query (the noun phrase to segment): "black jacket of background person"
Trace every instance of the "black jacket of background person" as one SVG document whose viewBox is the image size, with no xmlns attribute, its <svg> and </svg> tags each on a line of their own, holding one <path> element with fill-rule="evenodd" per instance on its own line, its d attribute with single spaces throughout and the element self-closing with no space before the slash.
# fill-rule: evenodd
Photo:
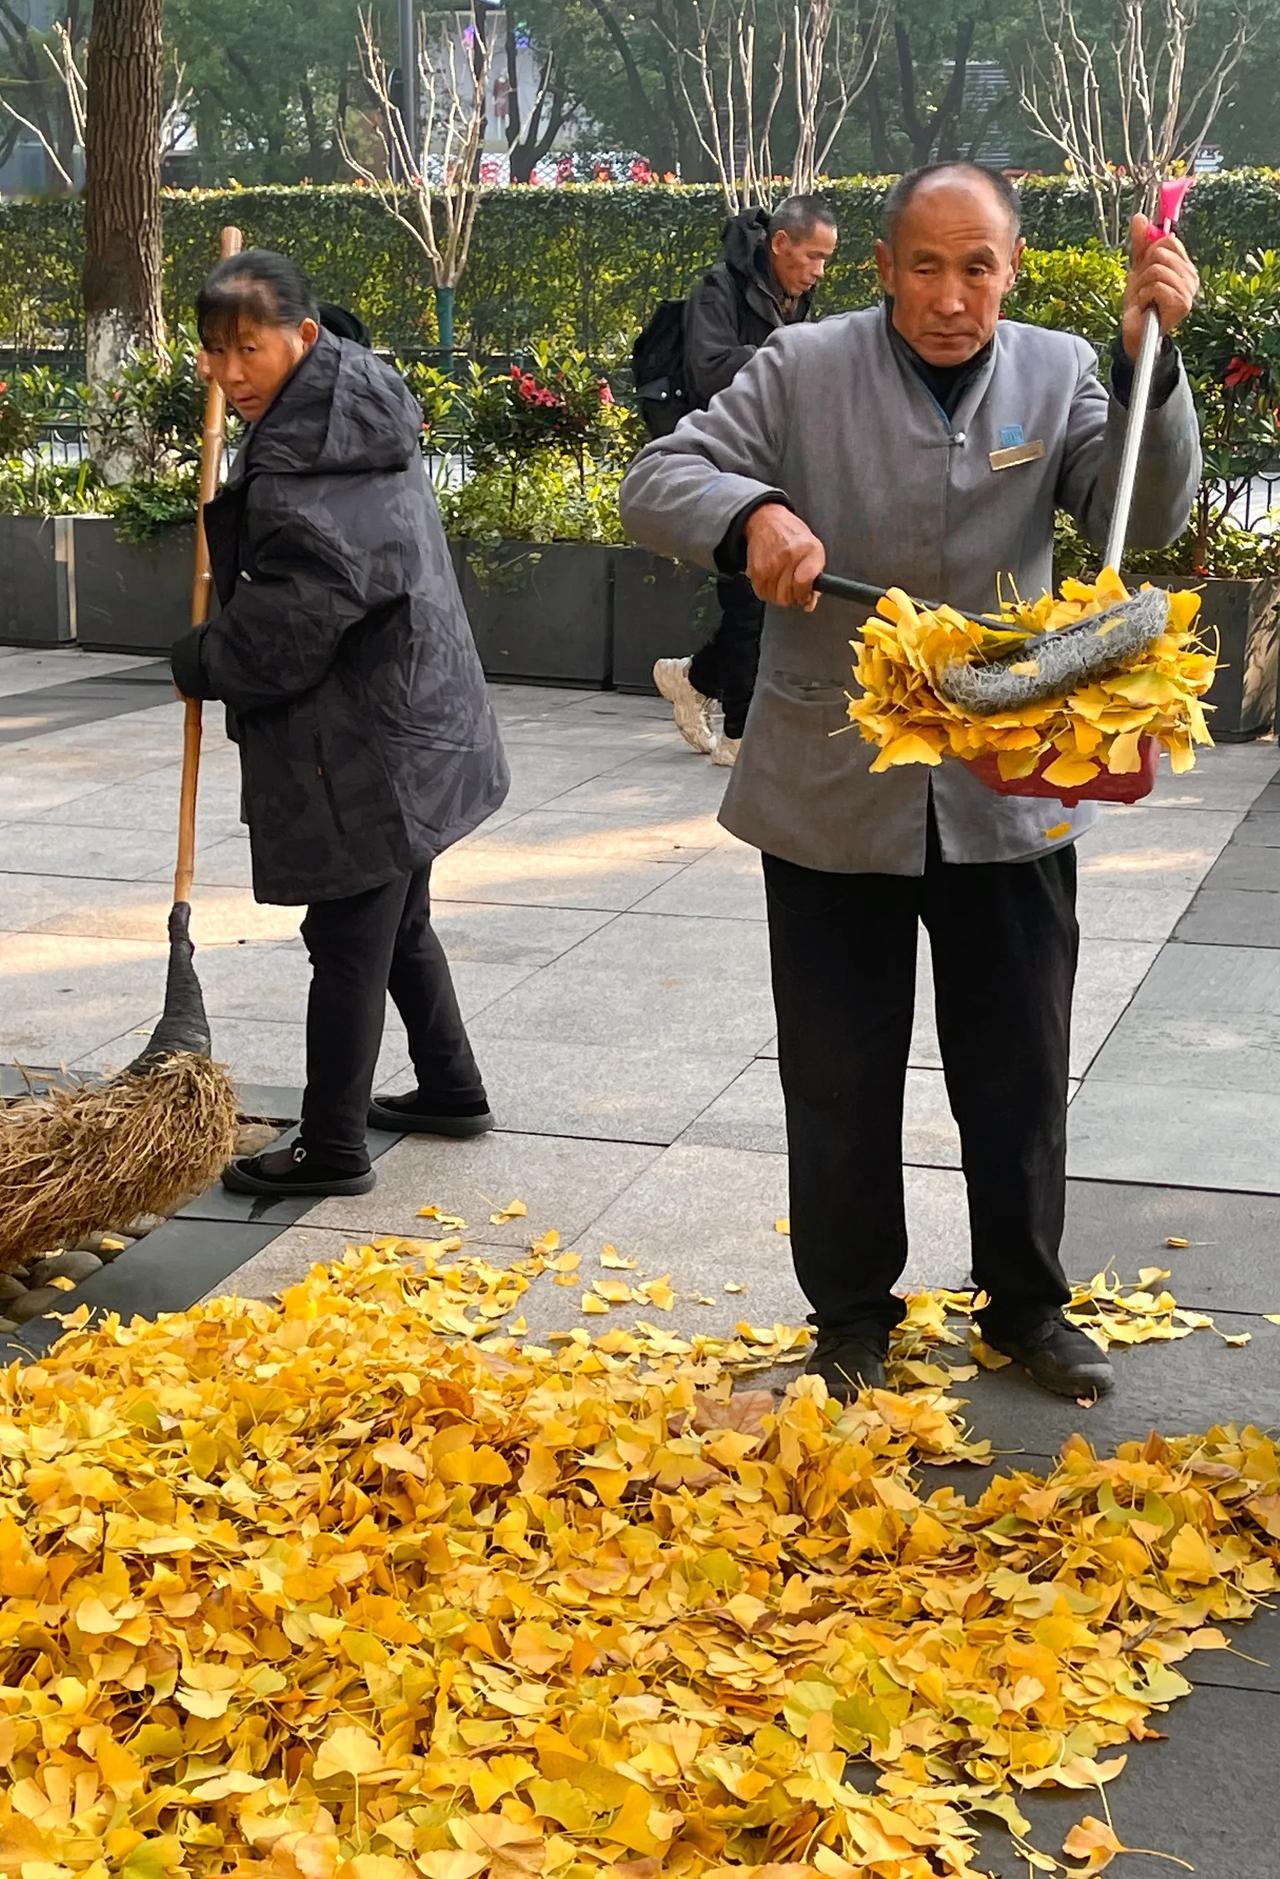
<svg viewBox="0 0 1280 1879">
<path fill-rule="evenodd" d="M 780 326 L 806 320 L 814 298 L 812 290 L 785 307 L 769 266 L 769 216 L 763 209 L 753 209 L 731 218 L 723 233 L 723 259 L 710 269 L 688 295 L 685 316 L 685 378 L 692 406 L 705 408 L 717 393 L 724 390 L 761 344 Z"/>
<path fill-rule="evenodd" d="M 203 511 L 221 614 L 174 645 L 174 680 L 185 697 L 223 700 L 239 748 L 256 898 L 267 903 L 298 904 L 350 897 L 420 868 L 479 825 L 505 799 L 509 778 L 497 726 L 420 450 L 421 411 L 398 375 L 357 342 L 324 332 L 245 439 L 227 487 Z"/>
</svg>

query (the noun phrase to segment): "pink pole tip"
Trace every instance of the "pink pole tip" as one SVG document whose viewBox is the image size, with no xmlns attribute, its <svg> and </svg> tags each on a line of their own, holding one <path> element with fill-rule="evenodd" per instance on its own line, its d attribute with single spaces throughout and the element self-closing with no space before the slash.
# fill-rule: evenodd
<svg viewBox="0 0 1280 1879">
<path fill-rule="evenodd" d="M 1168 234 L 1178 223 L 1187 193 L 1195 178 L 1188 176 L 1161 183 L 1157 222 L 1161 232 Z"/>
</svg>

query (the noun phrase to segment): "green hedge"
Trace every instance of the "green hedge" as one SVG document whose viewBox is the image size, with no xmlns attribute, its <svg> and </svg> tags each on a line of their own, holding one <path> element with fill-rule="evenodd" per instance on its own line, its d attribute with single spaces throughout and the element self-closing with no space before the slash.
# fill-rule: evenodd
<svg viewBox="0 0 1280 1879">
<path fill-rule="evenodd" d="M 608 359 L 623 351 L 657 299 L 684 291 L 692 276 L 716 257 L 724 206 L 714 188 L 625 184 L 487 191 L 482 203 L 470 267 L 458 292 L 460 335 L 476 349 L 505 351 L 539 338 Z M 227 220 L 239 223 L 249 243 L 288 250 L 312 273 L 324 296 L 357 308 L 382 344 L 407 349 L 433 343 L 428 269 L 419 250 L 364 189 L 343 186 L 170 193 L 165 197 L 166 287 L 170 315 L 184 316 L 201 277 L 216 254 L 218 230 Z M 79 278 L 81 247 L 79 203 L 0 201 L 0 342 L 26 349 L 80 339 Z M 1188 202 L 1187 237 L 1198 260 L 1228 264 L 1257 249 L 1280 248 L 1280 171 L 1240 171 L 1202 180 Z M 833 182 L 827 190 L 838 211 L 843 241 L 822 299 L 826 311 L 865 303 L 875 291 L 869 264 L 885 179 L 857 178 Z M 1086 243 L 1092 231 L 1087 197 L 1068 178 L 1030 178 L 1024 187 L 1027 236 L 1033 247 L 1052 250 Z"/>
</svg>

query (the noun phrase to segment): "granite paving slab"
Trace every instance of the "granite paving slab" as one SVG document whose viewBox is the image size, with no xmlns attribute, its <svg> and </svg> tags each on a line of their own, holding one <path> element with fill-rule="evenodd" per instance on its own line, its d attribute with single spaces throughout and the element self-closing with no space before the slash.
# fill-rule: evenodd
<svg viewBox="0 0 1280 1879">
<path fill-rule="evenodd" d="M 588 1043 L 574 1037 L 513 1037 L 478 1029 L 473 1036 L 492 1110 L 504 1131 L 669 1144 L 714 1103 L 750 1061 L 748 1051 L 728 1051 L 714 1034 L 698 1036 L 696 1048 L 673 1050 L 668 1043 Z"/>
<path fill-rule="evenodd" d="M 1275 1194 L 1280 1192 L 1280 1095 L 1216 1089 L 1211 1098 L 1198 1086 L 1114 1081 L 1091 1076 L 1072 1105 L 1068 1125 L 1068 1173 L 1075 1178 Z"/>
<path fill-rule="evenodd" d="M 1280 811 L 1269 808 L 1264 812 L 1251 813 L 1244 818 L 1234 837 L 1236 843 L 1247 846 L 1280 847 Z"/>
<path fill-rule="evenodd" d="M 1280 1698 L 1265 1694 L 1203 1689 L 1175 1704 L 1156 1722 L 1168 1740 L 1134 1746 L 1122 1777 L 1108 1786 L 1107 1797 L 1119 1838 L 1128 1846 L 1151 1848 L 1186 1862 L 1184 1869 L 1137 1855 L 1120 1855 L 1107 1870 L 1116 1879 L 1145 1879 L 1189 1869 L 1200 1879 L 1272 1879 L 1276 1869 L 1276 1837 L 1273 1805 L 1275 1745 L 1280 1736 Z M 1103 1816 L 1097 1792 L 1085 1796 L 1034 1794 L 1019 1799 L 1032 1824 L 1035 1844 L 1056 1853 L 1073 1825 L 1086 1815 Z M 1005 1835 L 985 1836 L 978 1868 L 998 1879 L 1027 1879 L 1028 1867 Z"/>
<path fill-rule="evenodd" d="M 60 647 L 47 650 L 35 650 L 0 647 L 0 697 L 11 697 L 56 686 L 60 687 L 89 678 L 99 679 L 137 672 L 154 662 L 144 657 L 89 653 L 74 647 Z"/>
<path fill-rule="evenodd" d="M 2 881 L 6 906 L 23 905 L 23 887 L 29 884 L 35 889 L 27 902 L 35 916 L 22 924 L 21 930 L 72 937 L 147 940 L 164 939 L 173 896 L 172 883 L 86 881 L 72 877 L 8 876 Z M 249 942 L 278 944 L 296 933 L 301 909 L 259 904 L 246 889 L 219 888 L 202 890 L 194 907 L 192 929 L 199 961 L 204 962 L 210 948 L 233 947 Z"/>
<path fill-rule="evenodd" d="M 451 961 L 534 968 L 543 967 L 573 949 L 608 922 L 612 915 L 604 911 L 438 900 L 433 907 L 433 924 Z"/>
<path fill-rule="evenodd" d="M 1275 948 L 1175 944 L 1167 945 L 1092 1066 L 1090 1086 L 1097 1082 L 1180 1086 L 1227 1092 L 1256 1091 L 1262 1098 L 1280 1094 L 1280 957 Z M 1210 1129 L 1212 1104 L 1205 1104 L 1205 1126 Z"/>
<path fill-rule="evenodd" d="M 0 1034 L 6 1059 L 52 1066 L 70 1064 L 149 1017 L 163 1002 L 168 944 L 122 940 L 82 939 L 27 933 L 0 937 Z"/>
<path fill-rule="evenodd" d="M 159 859 L 157 836 L 151 831 L 44 824 L 10 823 L 0 828 L 0 873 L 21 873 L 105 880 L 142 880 L 156 870 Z M 165 871 L 172 881 L 173 857 L 170 852 Z"/>
<path fill-rule="evenodd" d="M 1098 939 L 1165 942 L 1192 901 L 1195 890 L 1189 885 L 1168 888 L 1115 886 L 1101 873 L 1081 876 L 1077 909 L 1082 937 L 1087 940 Z M 1234 852 L 1229 847 L 1223 854 Z"/>
<path fill-rule="evenodd" d="M 655 758 L 638 759 L 574 788 L 558 799 L 557 808 L 648 819 L 718 813 L 728 773 L 713 766 L 686 747 Z"/>
<path fill-rule="evenodd" d="M 1183 808 L 1145 808 L 1137 805 L 1107 812 L 1079 844 L 1080 876 L 1098 875 L 1117 886 L 1197 887 L 1233 834 L 1240 819 L 1237 812 Z"/>
<path fill-rule="evenodd" d="M 1219 1311 L 1213 1315 L 1222 1335 L 1204 1331 L 1175 1342 L 1161 1342 L 1111 1352 L 1117 1380 L 1113 1393 L 1088 1408 L 1042 1391 L 1016 1366 L 980 1375 L 956 1388 L 968 1405 L 966 1419 L 992 1443 L 998 1457 L 1056 1455 L 1073 1432 L 1081 1432 L 1100 1453 L 1123 1442 L 1143 1440 L 1153 1429 L 1167 1435 L 1199 1433 L 1221 1424 L 1252 1424 L 1268 1432 L 1280 1430 L 1280 1329 L 1254 1316 Z M 1248 1333 L 1252 1341 L 1243 1348 L 1229 1348 L 1222 1339 Z"/>
<path fill-rule="evenodd" d="M 1159 1267 L 1172 1273 L 1168 1286 L 1180 1303 L 1194 1309 L 1252 1315 L 1280 1314 L 1280 1196 L 1070 1179 L 1062 1260 L 1071 1278 L 1086 1280 L 1109 1266 L 1125 1281 L 1133 1283 L 1144 1268 Z M 1187 1247 L 1169 1248 L 1169 1238 L 1189 1241 Z"/>
<path fill-rule="evenodd" d="M 502 832 L 457 846 L 446 853 L 432 870 L 433 905 L 451 901 L 550 906 L 571 909 L 626 911 L 676 876 L 687 863 L 678 859 L 671 861 L 542 853 L 528 846 L 508 847 L 501 843 Z"/>
<path fill-rule="evenodd" d="M 490 1007 L 476 1028 L 476 1035 L 555 1039 L 572 1036 L 586 1043 L 651 1045 L 661 1040 L 674 1049 L 711 1045 L 747 1059 L 766 1041 L 774 1027 L 765 931 L 754 923 L 624 914 Z"/>
<path fill-rule="evenodd" d="M 1233 841 L 1223 852 L 1205 880 L 1203 892 L 1223 890 L 1280 893 L 1280 849 L 1245 845 Z"/>
<path fill-rule="evenodd" d="M 765 893 L 759 853 L 734 840 L 673 875 L 634 907 L 637 913 L 764 921 L 766 916 Z"/>
<path fill-rule="evenodd" d="M 786 1149 L 785 1109 L 775 1059 L 757 1058 L 686 1130 L 682 1141 L 783 1154 Z M 903 1160 L 908 1165 L 959 1168 L 960 1143 L 941 1071 L 911 1069 L 906 1075 Z M 1071 1085 L 1071 1096 L 1079 1085 Z"/>
<path fill-rule="evenodd" d="M 237 1083 L 299 1088 L 305 1080 L 306 1039 L 303 1001 L 297 1005 L 297 1022 L 286 1022 L 255 1018 L 210 1017 L 214 1057 L 228 1068 Z M 127 1028 L 68 1061 L 78 1073 L 111 1076 L 131 1062 L 148 1040 L 160 1015 L 157 1008 Z M 390 1013 L 377 1064 L 377 1083 L 403 1087 L 408 1079 L 409 1051 L 403 1028 Z"/>
<path fill-rule="evenodd" d="M 361 1235 L 388 1233 L 421 1238 L 424 1228 L 418 1210 L 432 1204 L 464 1218 L 472 1230 L 494 1243 L 524 1245 L 555 1227 L 567 1245 L 650 1166 L 661 1150 L 651 1146 L 497 1132 L 470 1142 L 446 1142 L 424 1137 L 405 1138 L 388 1153 L 378 1169 L 378 1185 L 370 1197 L 324 1200 L 305 1216 L 305 1225 L 334 1228 Z M 488 1220 L 515 1198 L 526 1203 L 528 1215 L 492 1227 Z"/>
<path fill-rule="evenodd" d="M 1247 947 L 1280 947 L 1280 892 L 1219 889 L 1204 887 L 1178 925 L 1175 936 L 1180 942 Z M 1270 853 L 1277 851 L 1261 850 L 1253 852 Z"/>
<path fill-rule="evenodd" d="M 807 1310 L 794 1279 L 788 1239 L 776 1231 L 775 1222 L 789 1213 L 785 1156 L 681 1142 L 670 1147 L 624 1195 L 591 1224 L 586 1246 L 609 1241 L 650 1268 L 663 1260 L 662 1270 L 678 1271 L 688 1290 L 713 1294 L 725 1281 L 746 1280 L 754 1315 L 800 1323 Z M 912 1249 L 904 1286 L 963 1285 L 969 1274 L 967 1215 L 962 1176 L 947 1170 L 910 1168 L 904 1175 Z M 856 1248 L 858 1223 L 850 1211 L 850 1250 Z"/>
<path fill-rule="evenodd" d="M 196 894 L 193 905 L 198 904 L 199 890 L 206 887 L 229 887 L 249 890 L 253 886 L 249 841 L 244 834 L 232 834 L 223 839 L 197 846 L 194 883 Z M 157 857 L 153 845 L 151 862 L 142 878 L 159 883 L 172 878 L 174 861 Z"/>
<path fill-rule="evenodd" d="M 548 859 L 577 856 L 588 859 L 606 857 L 612 860 L 691 861 L 731 839 L 710 813 L 660 810 L 642 816 L 632 811 L 602 812 L 556 807 L 529 811 L 505 824 L 494 839 L 504 849 L 534 848 Z"/>
</svg>

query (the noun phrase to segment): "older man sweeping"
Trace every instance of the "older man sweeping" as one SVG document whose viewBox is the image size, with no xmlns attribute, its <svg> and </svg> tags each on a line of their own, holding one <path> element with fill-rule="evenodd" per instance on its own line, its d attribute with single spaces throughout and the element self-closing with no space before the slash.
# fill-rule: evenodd
<svg viewBox="0 0 1280 1879">
<path fill-rule="evenodd" d="M 1183 247 L 1136 218 L 1121 330 L 1103 367 L 1084 340 L 1000 318 L 1023 251 L 1017 193 L 1001 175 L 952 162 L 907 175 L 889 194 L 878 251 L 882 306 L 776 334 L 711 406 L 641 452 L 622 489 L 625 526 L 643 545 L 729 574 L 744 568 L 768 605 L 758 688 L 721 816 L 728 830 L 762 851 L 789 1146 L 792 1250 L 818 1333 L 810 1366 L 837 1396 L 882 1383 L 889 1335 L 904 1309 L 893 1290 L 907 1262 L 901 1132 L 921 922 L 931 936 L 938 1031 L 950 1104 L 960 1131 L 982 1335 L 1048 1389 L 1070 1397 L 1099 1397 L 1114 1381 L 1106 1357 L 1062 1316 L 1069 1292 L 1058 1253 L 1063 1228 L 1070 1017 L 1078 948 L 1075 842 L 1097 814 L 992 793 L 960 764 L 868 774 L 874 751 L 843 728 L 856 613 L 813 592 L 826 563 L 879 586 L 899 585 L 976 612 L 993 609 L 1002 577 L 1032 598 L 1051 586 L 1054 512 L 1063 508 L 1100 547 L 1111 516 L 1127 402 L 1147 308 L 1156 307 L 1164 334 L 1129 533 L 1135 546 L 1161 547 L 1184 528 L 1202 463 L 1192 398 L 1170 335 L 1189 311 L 1199 283 Z"/>
</svg>

